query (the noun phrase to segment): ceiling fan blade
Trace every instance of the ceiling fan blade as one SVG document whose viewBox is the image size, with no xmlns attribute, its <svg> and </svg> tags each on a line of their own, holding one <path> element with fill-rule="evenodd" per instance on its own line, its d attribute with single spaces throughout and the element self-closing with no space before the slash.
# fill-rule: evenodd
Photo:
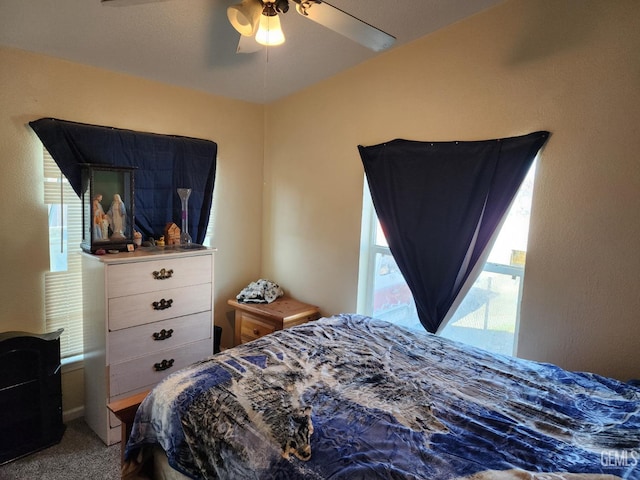
<svg viewBox="0 0 640 480">
<path fill-rule="evenodd" d="M 102 5 L 117 6 L 129 6 L 142 4 L 162 2 L 168 0 L 101 0 Z"/>
<path fill-rule="evenodd" d="M 395 42 L 395 38 L 383 31 L 324 1 L 320 3 L 310 2 L 304 7 L 298 2 L 295 9 L 302 15 L 362 45 L 375 51 L 381 51 L 387 49 Z"/>
<path fill-rule="evenodd" d="M 254 53 L 261 50 L 264 47 L 256 41 L 254 36 L 250 36 L 240 35 L 240 38 L 236 52 L 237 53 Z"/>
</svg>

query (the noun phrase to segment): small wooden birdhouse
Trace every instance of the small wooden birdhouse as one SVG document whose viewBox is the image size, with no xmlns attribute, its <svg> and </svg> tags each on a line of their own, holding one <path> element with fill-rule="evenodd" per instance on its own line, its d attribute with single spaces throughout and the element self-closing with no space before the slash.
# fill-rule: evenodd
<svg viewBox="0 0 640 480">
<path fill-rule="evenodd" d="M 168 223 L 165 228 L 164 235 L 165 233 L 165 239 L 166 245 L 180 245 L 180 237 L 181 231 L 179 227 L 174 223 Z"/>
</svg>

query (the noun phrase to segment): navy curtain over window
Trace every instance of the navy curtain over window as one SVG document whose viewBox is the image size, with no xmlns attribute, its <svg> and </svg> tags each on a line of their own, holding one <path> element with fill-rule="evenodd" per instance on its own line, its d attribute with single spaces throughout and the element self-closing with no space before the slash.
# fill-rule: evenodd
<svg viewBox="0 0 640 480">
<path fill-rule="evenodd" d="M 428 332 L 435 333 L 490 242 L 496 229 L 501 222 L 538 152 L 547 140 L 549 132 L 542 131 L 523 136 L 486 141 L 428 142 L 397 140 L 374 146 L 359 147 L 374 206 L 392 253 L 413 295 L 420 321 Z"/>
<path fill-rule="evenodd" d="M 174 222 L 181 227 L 181 202 L 176 192 L 177 188 L 192 188 L 189 200 L 189 232 L 196 243 L 202 244 L 205 238 L 212 201 L 216 170 L 217 144 L 213 141 L 177 136 L 162 135 L 84 124 L 49 118 L 44 118 L 29 123 L 68 180 L 76 193 L 81 196 L 81 164 L 94 164 L 127 167 L 135 167 L 135 218 L 136 228 L 146 238 L 152 236 L 156 238 L 163 234 L 167 223 Z"/>
</svg>

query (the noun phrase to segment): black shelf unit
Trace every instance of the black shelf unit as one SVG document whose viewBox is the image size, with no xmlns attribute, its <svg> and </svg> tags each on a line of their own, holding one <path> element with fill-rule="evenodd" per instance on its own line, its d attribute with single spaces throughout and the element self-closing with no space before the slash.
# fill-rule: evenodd
<svg viewBox="0 0 640 480">
<path fill-rule="evenodd" d="M 60 336 L 64 329 L 41 335 L 24 332 L 10 332 L 0 333 L 0 465 L 58 443 L 61 439 L 65 429 L 62 419 L 61 367 L 60 358 Z"/>
</svg>

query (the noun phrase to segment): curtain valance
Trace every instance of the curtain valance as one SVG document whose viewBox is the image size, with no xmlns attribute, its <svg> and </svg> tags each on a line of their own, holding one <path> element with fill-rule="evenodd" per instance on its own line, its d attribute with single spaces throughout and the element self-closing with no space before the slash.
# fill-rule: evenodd
<svg viewBox="0 0 640 480">
<path fill-rule="evenodd" d="M 212 201 L 216 171 L 217 144 L 213 141 L 179 136 L 163 135 L 73 122 L 51 118 L 43 118 L 29 123 L 71 184 L 76 194 L 81 195 L 81 164 L 94 164 L 127 167 L 135 167 L 135 217 L 136 229 L 142 233 L 144 238 L 152 236 L 156 238 L 163 234 L 166 223 L 174 222 L 180 226 L 181 212 L 181 202 L 176 192 L 176 188 L 192 188 L 189 200 L 189 231 L 195 243 L 204 243 Z"/>
</svg>

